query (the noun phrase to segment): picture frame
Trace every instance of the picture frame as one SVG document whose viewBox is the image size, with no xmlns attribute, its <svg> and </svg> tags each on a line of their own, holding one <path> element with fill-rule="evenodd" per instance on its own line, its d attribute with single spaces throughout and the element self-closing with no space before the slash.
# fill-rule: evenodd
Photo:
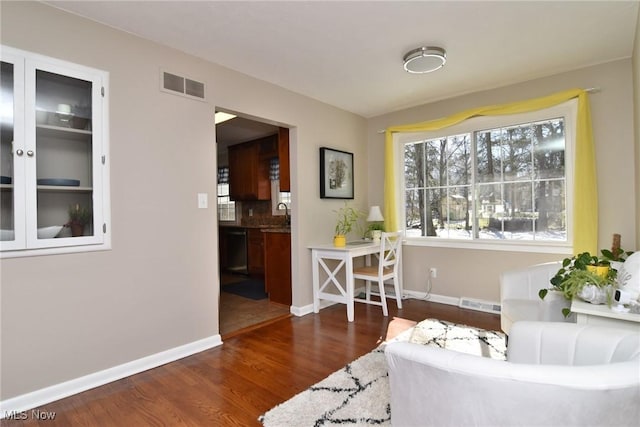
<svg viewBox="0 0 640 427">
<path fill-rule="evenodd" d="M 353 153 L 333 149 L 325 147 L 320 147 L 320 197 L 324 199 L 354 199 L 354 172 Z"/>
</svg>

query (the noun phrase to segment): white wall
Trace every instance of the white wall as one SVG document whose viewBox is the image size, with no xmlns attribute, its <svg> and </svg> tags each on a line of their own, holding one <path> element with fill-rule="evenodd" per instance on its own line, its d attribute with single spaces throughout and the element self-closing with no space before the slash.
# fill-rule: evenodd
<svg viewBox="0 0 640 427">
<path fill-rule="evenodd" d="M 407 124 L 434 119 L 472 108 L 534 98 L 577 87 L 582 88 L 599 87 L 600 91 L 591 95 L 592 119 L 596 147 L 599 202 L 599 248 L 610 248 L 613 233 L 621 233 L 623 248 L 635 251 L 637 244 L 637 198 L 638 188 L 633 185 L 637 180 L 634 149 L 633 83 L 631 59 L 626 59 L 510 86 L 454 98 L 372 118 L 368 121 L 369 155 L 369 199 L 372 204 L 382 203 L 383 176 L 382 178 L 384 135 L 377 132 L 389 126 Z M 515 253 L 479 250 L 465 250 L 404 246 L 404 285 L 407 289 L 424 291 L 428 267 L 438 267 L 438 276 L 431 291 L 435 294 L 454 297 L 467 296 L 495 301 L 499 300 L 498 276 L 505 269 L 560 259 L 564 256 L 549 254 Z M 438 72 L 446 72 L 446 68 Z"/>
<path fill-rule="evenodd" d="M 293 306 L 304 306 L 312 303 L 310 253 L 305 247 L 313 242 L 331 241 L 334 223 L 333 210 L 339 202 L 318 199 L 318 148 L 325 145 L 355 153 L 356 205 L 366 207 L 366 123 L 363 118 L 201 60 L 35 2 L 1 2 L 1 38 L 2 44 L 109 71 L 110 75 L 110 150 L 113 247 L 112 251 L 1 260 L 1 368 L 0 399 L 6 399 L 218 334 L 218 300 L 219 294 L 216 209 L 197 210 L 196 193 L 207 192 L 212 202 L 216 191 L 216 157 L 213 113 L 216 105 L 292 126 L 292 189 L 294 197 L 293 235 Z M 205 82 L 207 103 L 196 101 L 158 91 L 160 68 Z"/>
</svg>

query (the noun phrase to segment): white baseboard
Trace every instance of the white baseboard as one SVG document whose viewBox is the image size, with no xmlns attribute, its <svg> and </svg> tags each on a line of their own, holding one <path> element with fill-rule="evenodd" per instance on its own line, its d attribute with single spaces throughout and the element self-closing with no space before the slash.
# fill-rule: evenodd
<svg viewBox="0 0 640 427">
<path fill-rule="evenodd" d="M 78 393 L 136 374 L 180 359 L 211 348 L 222 345 L 221 335 L 215 335 L 210 337 L 167 350 L 84 376 L 5 400 L 0 402 L 0 419 L 47 404 Z"/>
<path fill-rule="evenodd" d="M 296 316 L 300 317 L 309 314 L 313 313 L 313 304 L 309 304 L 301 307 L 295 306 L 291 306 L 290 309 L 290 313 Z"/>
<path fill-rule="evenodd" d="M 414 291 L 408 290 L 404 290 L 404 293 L 408 298 L 425 300 L 427 301 L 444 304 L 458 306 L 459 304 L 460 298 L 455 297 L 432 294 L 427 295 L 423 292 Z"/>
<path fill-rule="evenodd" d="M 427 301 L 457 306 L 464 309 L 468 309 L 487 312 L 494 314 L 500 314 L 499 310 L 500 304 L 497 302 L 481 300 L 475 300 L 487 305 L 498 307 L 497 311 L 465 306 L 460 303 L 464 300 L 468 300 L 468 298 L 464 297 L 459 298 L 434 294 L 425 295 L 425 293 L 405 290 L 403 294 L 409 298 L 425 300 Z"/>
<path fill-rule="evenodd" d="M 429 294 L 427 295 L 423 292 L 408 290 L 404 289 L 403 292 L 403 298 L 417 299 L 454 306 L 459 306 L 460 304 L 461 298 L 435 294 Z M 299 307 L 291 306 L 290 310 L 293 315 L 302 316 L 313 313 L 313 303 L 305 306 Z M 320 308 L 324 308 L 328 306 L 338 304 L 334 302 L 322 300 Z M 354 291 L 356 295 L 360 292 L 364 292 L 364 288 L 359 288 Z M 492 304 L 500 304 L 496 302 Z M 389 295 L 387 295 L 388 299 Z"/>
<path fill-rule="evenodd" d="M 305 315 L 314 313 L 313 308 L 313 304 L 309 304 L 301 307 L 291 306 L 290 311 L 292 314 L 300 317 Z M 332 301 L 320 300 L 320 310 L 327 307 L 337 304 L 337 303 Z"/>
<path fill-rule="evenodd" d="M 460 298 L 433 294 L 429 294 L 425 299 L 425 293 L 416 291 L 404 290 L 403 293 L 403 298 L 419 299 L 437 303 L 447 304 L 448 305 L 459 306 Z M 313 313 L 313 304 L 309 304 L 301 307 L 291 306 L 290 311 L 293 315 L 302 316 Z M 321 300 L 320 305 L 320 309 L 337 304 L 337 302 Z M 364 288 L 359 288 L 354 291 L 356 295 L 360 292 L 364 292 Z"/>
</svg>

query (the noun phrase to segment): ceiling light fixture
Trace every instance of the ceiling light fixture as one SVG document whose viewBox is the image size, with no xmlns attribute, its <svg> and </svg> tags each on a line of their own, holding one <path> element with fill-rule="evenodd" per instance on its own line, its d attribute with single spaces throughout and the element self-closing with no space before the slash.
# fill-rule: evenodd
<svg viewBox="0 0 640 427">
<path fill-rule="evenodd" d="M 421 48 L 414 49 L 405 54 L 403 59 L 404 63 L 404 69 L 410 73 L 421 74 L 435 71 L 443 67 L 446 61 L 446 52 L 443 48 L 437 47 L 419 47 Z"/>
<path fill-rule="evenodd" d="M 230 120 L 238 116 L 236 116 L 236 115 L 220 111 L 215 113 L 215 124 L 219 124 L 228 120 Z"/>
</svg>

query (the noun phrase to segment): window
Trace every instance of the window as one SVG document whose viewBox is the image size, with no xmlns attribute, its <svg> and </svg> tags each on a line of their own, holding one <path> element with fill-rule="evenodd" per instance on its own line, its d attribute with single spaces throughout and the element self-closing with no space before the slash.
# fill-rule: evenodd
<svg viewBox="0 0 640 427">
<path fill-rule="evenodd" d="M 229 192 L 229 184 L 218 184 L 218 217 L 219 221 L 236 221 L 236 206 L 235 202 L 230 199 Z"/>
<path fill-rule="evenodd" d="M 229 167 L 220 167 L 218 171 L 217 198 L 218 216 L 218 221 L 227 221 L 236 222 L 236 203 L 230 199 L 229 190 Z"/>
<path fill-rule="evenodd" d="M 571 196 L 571 166 L 574 122 L 572 109 L 566 104 L 539 112 L 512 116 L 474 118 L 456 126 L 433 132 L 401 135 L 403 170 L 404 225 L 409 239 L 436 242 L 489 243 L 569 245 L 571 230 L 569 209 Z"/>
<path fill-rule="evenodd" d="M 279 158 L 272 158 L 270 161 L 270 173 L 271 189 L 272 211 L 272 215 L 275 216 L 290 214 L 291 204 L 291 192 L 281 192 L 279 184 L 280 176 Z M 282 204 L 283 204 L 287 207 L 285 208 Z"/>
<path fill-rule="evenodd" d="M 271 185 L 272 215 L 275 216 L 284 215 L 288 212 L 290 215 L 291 211 L 291 192 L 281 192 L 279 188 L 279 181 L 275 180 L 271 180 Z M 286 209 L 280 204 L 282 203 L 286 205 Z"/>
</svg>

